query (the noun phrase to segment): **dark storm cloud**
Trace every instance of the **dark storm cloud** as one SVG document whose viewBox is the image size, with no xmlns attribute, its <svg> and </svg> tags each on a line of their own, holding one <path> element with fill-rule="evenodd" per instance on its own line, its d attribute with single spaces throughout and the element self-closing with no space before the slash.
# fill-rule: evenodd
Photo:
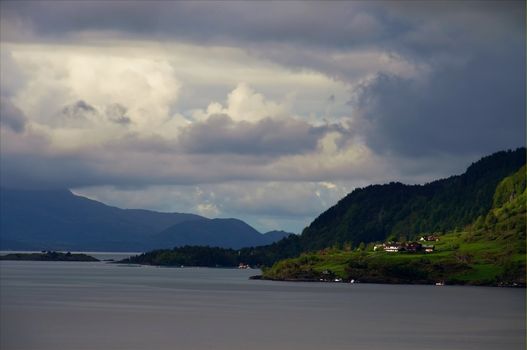
<svg viewBox="0 0 527 350">
<path fill-rule="evenodd" d="M 48 124 L 55 127 L 83 128 L 90 127 L 93 123 L 93 118 L 99 116 L 99 112 L 96 107 L 93 106 L 83 100 L 79 100 L 71 104 L 65 106 L 48 121 Z"/>
<path fill-rule="evenodd" d="M 120 158 L 112 155 L 108 158 L 103 152 L 110 153 L 110 150 L 98 148 L 93 150 L 93 154 L 69 154 L 43 155 L 36 153 L 28 153 L 18 154 L 4 153 L 0 154 L 0 175 L 3 187 L 20 188 L 47 189 L 80 187 L 109 184 L 116 184 L 123 187 L 142 187 L 150 184 L 179 183 L 185 183 L 189 181 L 183 176 L 172 175 L 171 177 L 164 175 L 162 171 L 158 171 L 156 176 L 149 176 L 138 168 L 137 156 L 128 154 L 119 154 Z"/>
<path fill-rule="evenodd" d="M 352 105 L 362 127 L 361 139 L 379 154 L 396 154 L 401 164 L 417 155 L 422 156 L 420 164 L 433 164 L 442 169 L 460 154 L 471 161 L 486 153 L 523 144 L 525 127 L 525 3 L 521 1 L 475 2 L 432 1 L 384 2 L 123 2 L 58 1 L 54 2 L 9 2 L 1 1 L 2 39 L 8 41 L 54 42 L 67 41 L 80 45 L 91 38 L 89 32 L 103 31 L 104 35 L 93 38 L 172 41 L 203 45 L 213 44 L 243 48 L 256 55 L 296 70 L 310 69 L 352 85 L 373 73 L 376 77 L 361 84 Z M 298 121 L 281 122 L 267 118 L 256 123 L 236 122 L 224 115 L 183 128 L 180 141 L 170 143 L 162 139 L 124 138 L 111 147 L 149 154 L 143 159 L 130 154 L 125 163 L 120 154 L 113 160 L 98 165 L 101 170 L 97 172 L 88 158 L 58 158 L 48 162 L 46 158 L 24 159 L 14 154 L 2 159 L 3 171 L 10 170 L 13 181 L 37 175 L 28 164 L 39 164 L 46 179 L 76 187 L 92 183 L 158 182 L 221 181 L 233 178 L 272 180 L 276 167 L 247 169 L 252 155 L 273 156 L 308 153 L 316 148 L 318 142 L 331 128 L 314 126 Z M 390 70 L 382 66 L 361 68 L 358 56 L 348 55 L 363 52 L 382 53 L 423 69 L 413 75 Z M 190 152 L 190 158 L 178 164 L 177 171 L 149 178 L 147 174 L 125 167 L 130 163 L 137 162 L 137 168 L 154 168 L 159 172 L 177 160 L 165 159 L 156 166 L 155 155 Z M 126 125 L 130 123 L 125 106 L 102 108 L 96 109 L 115 123 Z M 349 177 L 349 168 L 342 166 L 343 170 L 304 176 L 318 179 Z M 89 109 L 73 105 L 71 113 L 91 113 Z M 23 130 L 19 123 L 1 120 L 13 130 Z M 17 78 L 11 85 L 3 73 L 2 86 L 17 86 Z M 246 157 L 231 167 L 235 156 Z M 2 73 L 6 65 L 2 51 Z M 297 173 L 290 179 L 297 180 L 302 176 Z"/>
<path fill-rule="evenodd" d="M 152 185 L 193 185 L 203 183 L 219 183 L 236 180 L 246 181 L 263 180 L 269 180 L 269 174 L 265 173 L 265 162 L 252 156 L 229 155 L 221 154 L 189 157 L 185 155 L 175 154 L 144 152 L 144 148 L 139 150 L 129 144 L 125 152 L 111 144 L 107 146 L 95 147 L 83 153 L 41 154 L 36 149 L 32 152 L 16 153 L 0 152 L 0 175 L 2 187 L 25 188 L 75 188 L 110 184 L 122 187 L 134 187 L 141 188 Z"/>
<path fill-rule="evenodd" d="M 107 143 L 107 146 L 113 150 L 123 152 L 128 152 L 130 151 L 148 154 L 157 154 L 180 153 L 180 148 L 175 140 L 169 140 L 157 135 L 151 135 L 147 137 L 142 137 L 136 133 L 128 133 L 120 138 L 111 141 Z"/>
<path fill-rule="evenodd" d="M 94 106 L 83 100 L 79 100 L 71 104 L 64 106 L 59 113 L 56 114 L 50 122 L 50 125 L 58 126 L 77 127 L 86 127 L 93 123 L 93 118 L 98 118 L 105 119 L 111 122 L 125 126 L 131 123 L 131 119 L 126 114 L 128 109 L 121 104 L 115 103 L 110 104 L 101 110 Z"/>
<path fill-rule="evenodd" d="M 315 43 L 319 45 L 349 45 L 350 41 L 354 43 L 365 43 L 373 36 L 392 35 L 387 31 L 379 32 L 379 23 L 364 10 L 359 12 L 354 9 L 364 7 L 359 3 L 332 3 L 330 7 L 323 3 L 309 2 L 286 2 L 278 4 L 263 2 L 220 2 L 216 1 L 178 2 L 157 1 L 139 2 L 62 1 L 58 2 L 37 1 L 33 2 L 2 2 L 3 18 L 18 19 L 36 32 L 51 37 L 60 37 L 77 32 L 96 30 L 108 30 L 137 35 L 153 36 L 178 40 L 221 41 L 277 41 L 307 43 Z"/>
<path fill-rule="evenodd" d="M 86 116 L 86 114 L 94 114 L 98 111 L 92 106 L 82 100 L 80 100 L 72 104 L 64 107 L 61 112 L 66 118 L 77 119 L 84 119 Z"/>
<path fill-rule="evenodd" d="M 23 86 L 27 76 L 20 68 L 14 60 L 11 53 L 6 50 L 0 49 L 0 80 L 1 78 L 0 95 L 6 98 L 10 98 Z M 0 20 L 2 18 L 0 13 Z"/>
<path fill-rule="evenodd" d="M 123 179 L 113 178 L 108 174 L 104 174 L 104 179 L 90 166 L 91 164 L 84 159 L 77 156 L 64 156 L 60 157 L 52 156 L 44 156 L 36 154 L 8 154 L 2 153 L 0 156 L 0 161 L 2 165 L 0 168 L 1 186 L 8 188 L 49 189 L 57 189 L 79 187 L 87 186 L 99 183 L 107 183 L 111 181 L 118 183 L 123 183 Z"/>
<path fill-rule="evenodd" d="M 412 156 L 447 152 L 482 154 L 502 148 L 519 146 L 523 143 L 525 84 L 525 3 L 521 1 L 441 2 L 291 2 L 279 3 L 257 2 L 62 2 L 2 2 L 3 20 L 16 18 L 40 35 L 50 38 L 66 38 L 77 33 L 102 30 L 115 31 L 126 37 L 141 37 L 153 39 L 223 44 L 247 48 L 253 53 L 296 69 L 305 67 L 322 72 L 336 79 L 353 84 L 365 73 L 356 69 L 357 61 L 336 60 L 334 55 L 367 50 L 394 54 L 407 63 L 426 67 L 429 75 L 425 82 L 378 68 L 377 78 L 360 88 L 357 109 L 370 125 L 365 135 L 367 144 L 380 153 L 391 152 Z M 260 133 L 269 125 L 260 124 L 257 128 L 246 124 L 233 129 L 220 128 L 218 134 L 211 133 L 208 125 L 196 125 L 185 133 L 184 144 L 190 152 L 280 152 L 312 149 L 316 143 L 316 136 L 299 125 L 298 140 L 288 139 L 275 129 L 277 142 Z M 124 124 L 131 122 L 124 113 L 111 120 Z M 251 138 L 255 143 L 250 147 L 245 147 Z"/>
<path fill-rule="evenodd" d="M 344 129 L 336 125 L 316 127 L 306 122 L 289 118 L 285 119 L 279 119 L 265 118 L 254 123 L 245 121 L 236 122 L 227 115 L 213 115 L 203 122 L 198 122 L 183 128 L 180 137 L 182 148 L 188 152 L 210 154 L 218 153 L 247 154 L 270 156 L 307 153 L 315 150 L 318 142 L 326 133 L 337 130 L 344 132 Z"/>
<path fill-rule="evenodd" d="M 506 148 L 514 148 L 524 144 L 525 116 L 525 45 L 517 45 L 514 50 L 510 49 L 504 53 L 500 51 L 502 47 L 496 47 L 496 52 L 482 52 L 463 63 L 439 66 L 423 81 L 381 73 L 372 81 L 367 83 L 358 90 L 357 110 L 369 123 L 366 140 L 373 149 L 382 152 L 394 152 L 411 156 L 431 154 L 435 152 L 457 154 L 483 154 Z"/>
<path fill-rule="evenodd" d="M 127 108 L 120 104 L 116 103 L 115 103 L 106 107 L 105 113 L 109 120 L 115 123 L 123 125 L 126 125 L 131 123 L 131 118 L 126 115 L 127 111 Z"/>
<path fill-rule="evenodd" d="M 25 126 L 27 119 L 23 112 L 12 103 L 8 98 L 2 97 L 0 100 L 0 124 L 5 126 L 9 128 L 13 131 L 17 133 L 24 131 Z"/>
<path fill-rule="evenodd" d="M 412 48 L 417 53 L 462 47 L 479 32 L 503 30 L 499 28 L 488 28 L 497 24 L 506 26 L 507 30 L 522 27 L 525 4 L 520 1 L 469 1 L 449 2 L 441 1 L 313 2 L 294 1 L 279 3 L 266 2 L 216 1 L 182 2 L 152 1 L 145 2 L 123 1 L 3 1 L 2 5 L 2 18 L 6 20 L 12 19 L 27 26 L 36 33 L 53 37 L 62 37 L 76 32 L 106 30 L 145 36 L 178 40 L 230 42 L 244 41 L 261 43 L 266 41 L 293 44 L 343 48 L 380 45 L 396 50 Z"/>
</svg>

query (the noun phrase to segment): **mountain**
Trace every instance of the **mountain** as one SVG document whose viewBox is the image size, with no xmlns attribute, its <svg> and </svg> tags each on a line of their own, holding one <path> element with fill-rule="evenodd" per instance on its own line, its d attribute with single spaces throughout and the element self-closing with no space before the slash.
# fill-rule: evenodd
<svg viewBox="0 0 527 350">
<path fill-rule="evenodd" d="M 223 247 L 237 247 L 268 244 L 270 240 L 242 221 L 231 219 L 208 219 L 194 214 L 172 213 L 163 213 L 139 209 L 120 209 L 83 197 L 75 195 L 67 190 L 20 190 L 1 188 L 0 193 L 0 248 L 4 250 L 84 250 L 107 251 L 141 251 L 156 248 L 172 247 L 176 245 L 194 244 L 217 245 Z"/>
<path fill-rule="evenodd" d="M 199 246 L 209 246 L 238 249 L 244 247 L 266 245 L 283 238 L 285 233 L 274 231 L 270 233 L 262 234 L 241 220 L 235 219 L 214 219 L 205 221 L 188 221 L 176 224 L 157 234 L 152 238 L 156 246 L 164 247 L 190 245 Z"/>
<path fill-rule="evenodd" d="M 0 241 L 2 249 L 61 250 L 106 250 L 123 251 L 140 249 L 144 244 L 145 238 L 152 233 L 162 230 L 174 224 L 189 220 L 205 220 L 198 215 L 158 213 L 144 210 L 125 210 L 109 206 L 87 198 L 75 195 L 67 190 L 17 190 L 1 188 L 0 193 Z"/>
<path fill-rule="evenodd" d="M 354 245 L 376 241 L 383 241 L 387 239 L 413 239 L 418 233 L 429 232 L 443 232 L 466 226 L 489 211 L 493 204 L 493 197 L 496 187 L 501 180 L 515 172 L 525 163 L 526 153 L 525 147 L 511 151 L 502 151 L 483 158 L 469 167 L 465 173 L 422 185 L 406 185 L 399 183 L 391 183 L 383 185 L 374 185 L 358 189 L 349 194 L 313 221 L 301 234 L 301 243 L 304 250 L 315 250 L 348 242 Z"/>
<path fill-rule="evenodd" d="M 375 251 L 371 245 L 356 249 L 326 249 L 317 252 L 305 253 L 299 257 L 280 261 L 271 268 L 264 270 L 264 278 L 280 280 L 336 280 L 387 283 L 427 283 L 431 284 L 442 281 L 448 284 L 492 285 L 501 286 L 526 286 L 526 204 L 527 200 L 526 167 L 524 166 L 515 173 L 500 181 L 494 192 L 492 208 L 488 212 L 463 229 L 451 231 L 439 236 L 439 240 L 434 242 L 435 253 L 420 253 Z"/>
</svg>

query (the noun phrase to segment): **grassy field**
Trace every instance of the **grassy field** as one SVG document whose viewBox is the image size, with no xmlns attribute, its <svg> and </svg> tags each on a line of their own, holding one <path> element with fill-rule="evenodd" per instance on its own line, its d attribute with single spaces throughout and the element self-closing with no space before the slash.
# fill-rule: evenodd
<svg viewBox="0 0 527 350">
<path fill-rule="evenodd" d="M 306 253 L 297 258 L 280 261 L 272 267 L 264 271 L 264 278 L 283 280 L 316 280 L 333 281 L 338 278 L 347 281 L 352 279 L 365 282 L 414 283 L 435 283 L 441 281 L 452 284 L 491 285 L 525 285 L 525 254 L 521 252 L 521 245 L 525 244 L 524 240 L 491 239 L 486 235 L 475 236 L 472 232 L 452 232 L 441 236 L 439 241 L 433 242 L 436 251 L 432 253 L 389 252 L 366 250 L 355 250 L 345 251 L 337 249 L 328 249 L 311 253 Z"/>
</svg>

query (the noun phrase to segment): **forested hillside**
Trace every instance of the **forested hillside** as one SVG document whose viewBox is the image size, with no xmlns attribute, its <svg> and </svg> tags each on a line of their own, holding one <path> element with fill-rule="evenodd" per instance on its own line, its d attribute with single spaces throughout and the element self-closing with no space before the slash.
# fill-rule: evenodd
<svg viewBox="0 0 527 350">
<path fill-rule="evenodd" d="M 525 147 L 512 151 L 502 151 L 483 158 L 470 166 L 464 174 L 436 181 L 423 185 L 406 185 L 399 183 L 392 183 L 384 185 L 374 185 L 355 190 L 317 218 L 302 233 L 302 244 L 305 250 L 314 250 L 347 242 L 354 245 L 388 239 L 412 239 L 417 234 L 425 232 L 443 232 L 457 228 L 461 229 L 489 211 L 493 204 L 493 198 L 496 187 L 503 178 L 517 171 L 525 162 Z"/>
</svg>

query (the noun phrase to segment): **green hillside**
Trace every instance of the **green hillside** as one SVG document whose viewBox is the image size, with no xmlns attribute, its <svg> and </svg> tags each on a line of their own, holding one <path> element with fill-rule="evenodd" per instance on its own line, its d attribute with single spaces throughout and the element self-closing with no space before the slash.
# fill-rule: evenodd
<svg viewBox="0 0 527 350">
<path fill-rule="evenodd" d="M 302 233 L 302 243 L 304 250 L 315 250 L 346 242 L 356 245 L 362 242 L 366 243 L 388 239 L 411 239 L 421 232 L 444 232 L 464 227 L 489 211 L 493 204 L 493 196 L 497 185 L 505 177 L 517 171 L 525 162 L 525 147 L 512 151 L 504 151 L 485 157 L 470 166 L 464 174 L 436 181 L 423 185 L 406 185 L 399 183 L 392 183 L 384 185 L 374 185 L 355 190 L 314 220 Z"/>
<path fill-rule="evenodd" d="M 395 283 L 432 283 L 444 280 L 447 284 L 455 284 L 525 286 L 525 262 L 526 202 L 527 198 L 526 183 L 526 169 L 524 165 L 520 170 L 499 182 L 493 196 L 493 206 L 486 215 L 479 217 L 462 231 L 450 231 L 439 237 L 439 241 L 435 242 L 435 253 L 417 253 L 403 252 L 393 253 L 373 250 L 371 245 L 362 249 L 325 249 L 312 253 L 304 253 L 300 257 L 281 261 L 264 271 L 264 278 L 283 280 L 330 280 L 341 279 L 345 281 L 353 279 L 364 282 Z"/>
</svg>

